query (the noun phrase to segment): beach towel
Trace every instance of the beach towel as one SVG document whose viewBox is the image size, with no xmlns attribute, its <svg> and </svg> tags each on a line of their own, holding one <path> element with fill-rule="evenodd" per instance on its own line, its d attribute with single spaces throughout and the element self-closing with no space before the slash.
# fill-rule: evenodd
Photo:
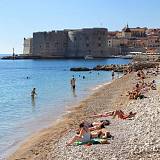
<svg viewBox="0 0 160 160">
<path fill-rule="evenodd" d="M 108 144 L 107 139 L 98 138 L 94 138 L 94 139 L 89 140 L 91 141 L 85 142 L 81 142 L 79 141 L 75 142 L 75 145 L 79 146 L 78 145 L 92 144 L 90 145 L 95 144 L 106 144 L 106 141 Z"/>
</svg>

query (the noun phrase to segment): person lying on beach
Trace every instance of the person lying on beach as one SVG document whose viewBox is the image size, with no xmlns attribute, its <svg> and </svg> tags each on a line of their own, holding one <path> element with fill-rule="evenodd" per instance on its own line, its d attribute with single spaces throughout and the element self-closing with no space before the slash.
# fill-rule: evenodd
<svg viewBox="0 0 160 160">
<path fill-rule="evenodd" d="M 137 72 L 137 76 L 142 80 L 146 79 L 145 78 L 145 72 L 144 74 L 143 70 L 138 70 Z"/>
<path fill-rule="evenodd" d="M 104 128 L 106 128 L 104 127 L 110 125 L 110 121 L 108 120 L 102 120 L 98 122 L 92 122 L 92 123 L 85 121 L 83 121 L 84 125 L 90 129 L 90 131 L 98 130 Z M 78 131 L 78 130 L 77 129 L 77 131 Z"/>
<path fill-rule="evenodd" d="M 111 139 L 114 139 L 114 137 L 115 136 L 111 135 L 111 133 L 107 131 L 107 130 L 103 128 L 104 129 L 101 129 L 94 131 L 91 132 L 92 136 L 92 140 L 94 138 L 105 139 L 109 139 L 107 138 Z"/>
<path fill-rule="evenodd" d="M 147 89 L 141 89 L 140 91 L 134 90 L 130 92 L 129 90 L 127 96 L 129 96 L 129 99 L 133 99 L 137 100 L 139 97 L 139 99 L 148 98 L 143 94 L 147 91 L 149 90 Z"/>
<path fill-rule="evenodd" d="M 144 84 L 142 90 L 144 88 L 148 88 L 149 91 L 149 88 L 153 90 L 154 90 L 158 89 L 156 87 L 156 83 L 154 79 L 152 82 L 149 82 Z"/>
<path fill-rule="evenodd" d="M 137 113 L 130 112 L 129 114 L 125 114 L 122 110 L 117 110 L 115 111 L 107 112 L 103 114 L 101 114 L 93 115 L 92 117 L 98 118 L 102 117 L 106 117 L 113 116 L 114 119 L 117 115 L 119 117 L 117 118 L 124 119 L 131 118 L 135 116 L 136 114 Z"/>
<path fill-rule="evenodd" d="M 150 86 L 149 88 L 148 86 L 145 82 L 145 84 L 143 84 L 143 86 L 140 92 L 142 95 L 149 91 L 150 90 Z"/>
<path fill-rule="evenodd" d="M 150 84 L 150 86 L 152 90 L 156 90 L 156 81 L 154 79 Z"/>
<path fill-rule="evenodd" d="M 111 112 L 106 112 L 103 114 L 95 114 L 89 117 L 91 118 L 95 118 L 106 117 L 113 116 L 114 115 L 114 111 L 109 111 Z"/>
<path fill-rule="evenodd" d="M 83 142 L 87 142 L 91 140 L 91 133 L 88 127 L 86 127 L 84 122 L 82 122 L 79 126 L 80 131 L 79 134 L 75 135 L 71 140 L 68 141 L 70 142 L 67 142 L 66 146 L 70 145 L 77 141 Z"/>
<path fill-rule="evenodd" d="M 114 119 L 117 115 L 119 117 L 117 118 L 124 119 L 128 119 L 134 117 L 136 115 L 136 111 L 135 113 L 131 112 L 128 113 L 130 114 L 126 114 L 121 110 L 116 110 L 113 116 Z"/>
<path fill-rule="evenodd" d="M 68 146 L 72 144 L 77 141 L 85 143 L 86 141 L 86 143 L 91 141 L 92 138 L 96 138 L 99 136 L 100 132 L 103 136 L 104 133 L 104 137 L 105 136 L 104 132 L 101 131 L 101 132 L 100 131 L 100 130 L 95 132 L 91 132 L 89 128 L 89 127 L 86 126 L 84 122 L 82 122 L 79 126 L 80 132 L 77 134 L 71 139 L 67 142 L 66 146 Z"/>
<path fill-rule="evenodd" d="M 145 98 L 144 94 L 150 89 L 149 87 L 151 86 L 148 86 L 148 84 L 141 81 L 139 82 L 135 85 L 135 86 L 132 91 L 128 91 L 127 94 L 128 97 L 129 95 L 129 99 L 136 99 L 140 98 L 141 99 Z"/>
</svg>

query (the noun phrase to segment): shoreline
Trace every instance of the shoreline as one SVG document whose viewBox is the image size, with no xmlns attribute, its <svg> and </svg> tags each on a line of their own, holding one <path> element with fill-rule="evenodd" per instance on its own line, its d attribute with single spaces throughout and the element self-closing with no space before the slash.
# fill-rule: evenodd
<svg viewBox="0 0 160 160">
<path fill-rule="evenodd" d="M 27 119 L 29 120 L 27 121 L 25 121 L 18 125 L 17 127 L 19 128 L 25 126 L 24 128 L 27 129 L 27 132 L 18 132 L 21 134 L 18 134 L 21 135 L 16 137 L 11 136 L 11 141 L 12 139 L 14 143 L 9 143 L 12 141 L 7 142 L 7 140 L 5 141 L 6 146 L 2 146 L 3 151 L 2 151 L 0 155 L 0 159 L 15 152 L 19 147 L 19 143 L 20 145 L 23 144 L 26 140 L 26 139 L 35 133 L 46 128 L 49 128 L 55 120 L 58 117 L 58 118 L 63 116 L 64 114 L 65 116 L 65 111 L 66 111 L 73 106 L 73 108 L 76 104 L 76 106 L 83 100 L 91 94 L 89 93 L 96 92 L 91 89 L 100 84 L 103 84 L 104 81 L 101 80 L 101 82 L 96 81 L 96 85 L 91 83 L 91 86 L 86 87 L 86 90 L 83 91 L 84 93 L 80 95 L 80 94 L 75 95 L 77 96 L 76 101 L 72 102 L 73 101 L 69 101 L 67 104 L 63 105 L 62 104 L 62 108 L 64 105 L 64 110 L 57 116 L 53 115 L 52 112 L 50 112 L 47 114 L 46 115 L 48 116 L 40 117 L 40 116 L 34 120 Z M 105 78 L 108 79 L 105 81 L 109 81 L 110 77 Z M 78 93 L 78 89 L 77 87 L 77 91 Z M 38 125 L 36 124 L 40 124 L 40 126 Z M 17 133 L 15 133 L 16 136 L 16 134 L 18 135 Z M 95 79 L 93 76 L 92 77 Z M 77 85 L 78 87 L 78 82 Z M 78 103 L 77 101 L 78 99 Z M 73 98 L 73 95 L 72 96 Z M 44 124 L 46 125 L 43 125 Z M 18 148 L 17 147 L 18 145 Z"/>
<path fill-rule="evenodd" d="M 46 131 L 55 126 L 62 121 L 65 116 L 67 116 L 67 114 L 71 114 L 73 109 L 77 108 L 82 102 L 90 98 L 90 96 L 91 96 L 97 92 L 102 88 L 112 83 L 114 81 L 112 80 L 107 82 L 106 82 L 95 86 L 91 88 L 89 88 L 89 90 L 91 93 L 84 97 L 77 103 L 74 103 L 76 102 L 70 104 L 70 106 L 65 107 L 65 111 L 60 115 L 59 115 L 57 119 L 53 120 L 56 122 L 53 122 L 47 125 L 47 127 L 43 127 L 42 129 L 38 129 L 38 130 L 32 133 L 28 136 L 22 141 L 19 140 L 13 148 L 9 149 L 9 150 L 6 155 L 8 155 L 7 158 L 11 156 L 20 148 L 20 146 L 26 143 L 32 139 L 32 137 L 38 136 L 38 138 L 41 133 Z M 120 76 L 119 78 L 121 78 Z"/>
<path fill-rule="evenodd" d="M 42 56 L 26 55 L 17 55 L 13 57 L 12 55 L 8 56 L 4 56 L 1 58 L 0 59 L 5 60 L 22 60 L 27 59 L 25 60 L 30 59 L 36 60 L 51 59 L 84 59 L 84 57 L 72 57 L 56 56 Z M 94 57 L 93 60 L 96 59 L 101 59 L 112 58 L 116 58 L 129 59 L 133 59 L 133 57 L 130 57 L 126 55 L 118 55 L 120 56 L 116 56 L 100 57 Z"/>
<path fill-rule="evenodd" d="M 49 160 L 53 159 L 58 160 L 68 160 L 66 159 L 75 160 L 87 160 L 85 159 L 92 160 L 102 159 L 111 160 L 148 160 L 146 159 L 155 160 L 159 160 L 160 156 L 160 114 L 160 97 L 159 99 L 160 91 L 160 86 L 157 82 L 157 90 L 151 89 L 145 94 L 146 98 L 134 100 L 129 101 L 126 107 L 124 105 L 123 111 L 126 113 L 132 112 L 136 113 L 135 117 L 131 119 L 126 120 L 122 120 L 118 118 L 107 117 L 107 121 L 108 120 L 112 121 L 110 125 L 105 128 L 114 136 L 114 140 L 109 140 L 109 144 L 100 144 L 88 146 L 87 145 L 71 146 L 65 147 L 65 142 L 75 135 L 75 131 L 72 130 L 61 138 L 55 145 L 51 152 L 47 153 L 46 157 L 43 158 L 40 156 L 34 159 L 36 160 L 41 159 Z M 154 79 L 159 83 L 160 76 L 154 76 L 145 78 L 145 82 L 150 82 Z M 102 118 L 98 118 L 98 120 L 102 120 Z M 137 81 L 136 77 L 133 78 Z M 94 121 L 98 121 L 95 119 L 94 117 Z"/>
<path fill-rule="evenodd" d="M 33 159 L 38 156 L 40 156 L 43 152 L 44 156 L 47 148 L 47 154 L 49 151 L 48 147 L 53 146 L 69 129 L 74 128 L 75 128 L 78 123 L 83 119 L 88 119 L 85 109 L 88 109 L 87 104 L 94 100 L 98 96 L 103 95 L 104 90 L 112 90 L 112 88 L 116 88 L 113 86 L 116 85 L 116 86 L 120 84 L 119 81 L 122 83 L 124 79 L 128 79 L 130 76 L 130 81 L 132 78 L 131 79 L 132 75 L 128 75 L 117 79 L 108 84 L 108 83 L 103 85 L 92 93 L 89 97 L 84 100 L 82 100 L 80 104 L 79 104 L 73 108 L 69 109 L 69 113 L 65 114 L 57 123 L 53 122 L 52 127 L 50 127 L 32 135 L 25 140 L 17 150 L 16 152 L 10 155 L 7 158 L 12 160 L 17 158 L 21 159 L 24 158 L 29 159 Z M 95 111 L 100 108 L 97 105 L 97 108 L 90 107 L 89 111 L 88 111 L 90 114 L 93 113 L 93 109 Z M 119 108 L 123 108 L 126 104 L 125 103 L 120 106 L 119 107 Z M 113 106 L 108 108 L 112 109 L 116 107 L 116 105 Z M 120 97 L 121 97 L 121 93 L 120 95 L 116 95 Z M 119 106 L 121 103 L 117 102 Z M 123 92 L 125 91 L 121 91 L 119 92 Z"/>
<path fill-rule="evenodd" d="M 6 151 L 4 155 L 5 155 L 6 158 L 6 155 L 7 155 L 7 158 L 13 154 L 18 150 L 18 148 L 20 148 L 21 145 L 25 144 L 31 138 L 38 135 L 39 136 L 39 134 L 41 134 L 41 132 L 45 131 L 46 130 L 50 129 L 51 127 L 53 127 L 60 122 L 63 121 L 63 117 L 72 112 L 71 110 L 79 106 L 82 101 L 84 101 L 87 99 L 93 94 L 95 93 L 103 87 L 110 84 L 110 83 L 112 83 L 112 80 L 111 81 L 105 82 L 106 83 L 98 84 L 96 86 L 93 86 L 91 88 L 88 88 L 88 91 L 87 92 L 88 92 L 88 94 L 81 99 L 79 99 L 79 102 L 73 102 L 70 105 L 68 105 L 64 108 L 64 111 L 59 115 L 56 116 L 57 118 L 55 118 L 52 120 L 52 122 L 50 122 L 51 120 L 50 119 L 49 120 L 46 120 L 46 118 L 45 118 L 45 123 L 47 123 L 47 126 L 43 126 L 43 128 L 39 128 L 39 127 L 37 129 L 35 129 L 35 131 L 31 132 L 31 134 L 28 135 L 28 136 L 25 136 L 24 140 L 17 140 L 17 142 L 15 142 L 15 144 L 13 144 L 12 146 L 8 147 L 9 148 L 7 152 Z M 0 159 L 3 158 L 3 156 L 2 157 L 0 157 Z M 51 123 L 47 123 L 47 121 Z M 89 93 L 90 92 L 90 93 Z M 54 122 L 53 121 L 54 121 Z M 36 122 L 35 122 L 36 123 Z M 24 124 L 25 125 L 25 124 Z M 36 127 L 36 126 L 35 126 Z"/>
</svg>

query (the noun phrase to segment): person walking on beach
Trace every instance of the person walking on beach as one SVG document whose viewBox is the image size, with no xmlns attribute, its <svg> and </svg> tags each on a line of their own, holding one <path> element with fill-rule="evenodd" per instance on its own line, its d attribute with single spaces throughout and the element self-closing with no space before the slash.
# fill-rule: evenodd
<svg viewBox="0 0 160 160">
<path fill-rule="evenodd" d="M 73 90 L 74 90 L 76 86 L 75 87 L 76 83 L 76 78 L 75 80 L 74 75 L 71 80 L 71 86 Z"/>
<path fill-rule="evenodd" d="M 31 93 L 31 97 L 33 98 L 37 95 L 36 91 L 36 87 L 35 89 L 34 87 Z"/>
</svg>

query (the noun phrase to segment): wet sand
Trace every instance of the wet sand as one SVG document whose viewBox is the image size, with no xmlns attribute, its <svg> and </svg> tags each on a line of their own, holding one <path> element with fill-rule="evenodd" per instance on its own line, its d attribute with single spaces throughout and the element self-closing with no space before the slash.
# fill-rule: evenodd
<svg viewBox="0 0 160 160">
<path fill-rule="evenodd" d="M 20 146 L 16 152 L 8 157 L 9 160 L 20 160 L 24 159 L 29 160 L 39 160 L 56 159 L 56 157 L 48 158 L 48 157 L 52 152 L 54 155 L 54 149 L 56 152 L 58 142 L 68 133 L 70 132 L 70 129 L 74 129 L 77 128 L 78 124 L 83 120 L 93 121 L 94 119 L 88 117 L 91 115 L 95 112 L 96 113 L 101 113 L 117 109 L 125 109 L 129 101 L 127 96 L 126 98 L 126 92 L 131 89 L 136 82 L 135 79 L 135 74 L 131 73 L 113 81 L 112 83 L 105 85 L 101 88 L 99 89 L 93 94 L 83 101 L 77 106 L 69 110 L 69 112 L 61 119 L 53 123 L 52 127 L 42 130 L 42 131 L 35 134 L 30 137 Z"/>
</svg>

